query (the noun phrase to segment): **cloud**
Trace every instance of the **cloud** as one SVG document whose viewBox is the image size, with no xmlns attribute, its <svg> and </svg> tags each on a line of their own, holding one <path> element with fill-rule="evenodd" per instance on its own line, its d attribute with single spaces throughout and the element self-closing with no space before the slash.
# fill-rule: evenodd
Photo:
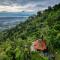
<svg viewBox="0 0 60 60">
<path fill-rule="evenodd" d="M 0 0 L 0 5 L 11 5 L 15 4 L 20 5 L 24 5 L 32 3 L 42 2 L 46 0 Z"/>
<path fill-rule="evenodd" d="M 17 12 L 21 11 L 22 8 L 23 10 L 22 6 L 0 6 L 0 11 L 12 12 L 14 12 L 14 11 L 16 12 L 19 11 Z"/>
<path fill-rule="evenodd" d="M 24 5 L 32 3 L 34 4 L 39 3 L 41 4 L 42 2 L 42 4 L 47 3 L 48 4 L 52 4 L 52 5 L 60 2 L 60 0 L 0 0 L 0 5 L 11 5 L 15 4 L 20 5 Z"/>
<path fill-rule="evenodd" d="M 25 11 L 32 12 L 33 10 L 31 6 L 31 5 L 20 6 L 16 5 L 12 6 L 8 6 L 0 5 L 0 13 L 1 11 L 8 12 L 18 12 Z"/>
<path fill-rule="evenodd" d="M 56 4 L 60 3 L 60 0 L 0 0 L 0 11 L 15 12 L 27 11 L 31 11 L 29 12 L 34 11 L 43 10 L 47 8 L 48 6 L 52 6 Z"/>
</svg>

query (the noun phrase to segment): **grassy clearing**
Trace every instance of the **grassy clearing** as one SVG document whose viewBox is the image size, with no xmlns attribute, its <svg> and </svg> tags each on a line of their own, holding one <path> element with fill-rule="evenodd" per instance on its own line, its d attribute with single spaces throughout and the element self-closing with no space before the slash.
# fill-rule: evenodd
<svg viewBox="0 0 60 60">
<path fill-rule="evenodd" d="M 32 55 L 32 60 L 48 60 L 48 57 L 46 57 L 40 56 L 38 52 L 33 52 Z"/>
</svg>

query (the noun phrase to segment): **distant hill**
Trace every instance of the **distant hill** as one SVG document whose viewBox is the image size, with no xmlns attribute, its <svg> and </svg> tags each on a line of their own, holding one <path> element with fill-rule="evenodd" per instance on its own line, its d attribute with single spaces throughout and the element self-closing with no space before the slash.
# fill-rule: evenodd
<svg viewBox="0 0 60 60">
<path fill-rule="evenodd" d="M 25 12 L 21 11 L 23 12 L 0 12 L 0 18 L 3 17 L 27 17 L 32 15 L 34 14 L 29 12 Z"/>
</svg>

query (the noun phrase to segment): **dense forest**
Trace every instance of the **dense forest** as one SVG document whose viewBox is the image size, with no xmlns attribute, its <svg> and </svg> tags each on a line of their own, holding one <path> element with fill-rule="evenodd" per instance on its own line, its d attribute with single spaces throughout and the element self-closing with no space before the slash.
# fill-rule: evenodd
<svg viewBox="0 0 60 60">
<path fill-rule="evenodd" d="M 16 27 L 10 29 L 0 32 L 0 60 L 26 60 L 25 57 L 25 56 L 29 53 L 25 51 L 26 49 L 25 50 L 25 45 L 29 46 L 28 47 L 28 51 L 30 51 L 30 47 L 33 41 L 38 38 L 40 39 L 43 34 L 45 40 L 46 40 L 48 48 L 49 48 L 49 52 L 50 51 L 56 55 L 56 60 L 59 60 L 60 58 L 60 4 L 56 4 L 56 5 L 52 7 L 50 5 L 47 10 L 46 8 L 45 10 L 41 12 L 42 11 L 38 11 L 36 15 L 28 17 L 28 19 L 24 22 L 20 22 L 20 24 L 16 25 Z M 36 58 L 36 55 L 38 55 L 38 53 L 36 52 L 32 52 L 29 54 L 29 58 L 31 57 L 31 59 L 30 60 L 44 60 L 48 60 L 48 57 L 42 57 L 42 58 L 38 56 L 37 56 L 39 58 Z M 57 51 L 57 55 L 56 53 Z M 27 59 L 28 60 L 30 59 Z"/>
</svg>

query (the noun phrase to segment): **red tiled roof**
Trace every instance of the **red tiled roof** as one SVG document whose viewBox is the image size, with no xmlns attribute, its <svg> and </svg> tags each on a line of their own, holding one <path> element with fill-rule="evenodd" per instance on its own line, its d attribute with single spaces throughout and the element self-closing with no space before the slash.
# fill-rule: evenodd
<svg viewBox="0 0 60 60">
<path fill-rule="evenodd" d="M 35 40 L 37 41 L 34 41 L 34 47 L 37 51 L 38 48 L 38 50 L 42 50 L 46 49 L 46 42 L 47 41 L 43 40 L 39 42 L 39 40 Z"/>
</svg>

